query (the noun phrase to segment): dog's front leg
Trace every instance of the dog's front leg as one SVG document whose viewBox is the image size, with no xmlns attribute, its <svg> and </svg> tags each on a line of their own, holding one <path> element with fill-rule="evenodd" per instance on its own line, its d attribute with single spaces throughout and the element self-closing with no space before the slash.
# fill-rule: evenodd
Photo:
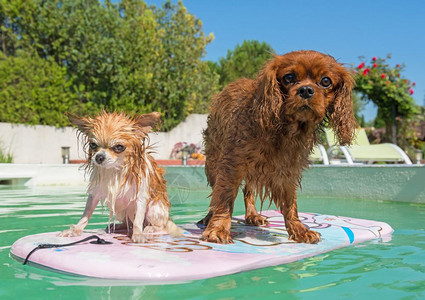
<svg viewBox="0 0 425 300">
<path fill-rule="evenodd" d="M 282 197 L 283 201 L 279 201 L 280 205 L 280 209 L 284 217 L 285 223 L 286 228 L 289 235 L 289 239 L 293 240 L 300 243 L 305 243 L 314 244 L 318 243 L 321 239 L 320 234 L 315 231 L 307 229 L 300 221 L 298 215 L 296 192 L 297 189 L 295 184 L 293 189 L 289 187 L 286 189 L 286 193 L 285 197 Z"/>
<path fill-rule="evenodd" d="M 146 214 L 147 202 L 145 199 L 137 199 L 136 202 L 136 208 L 135 217 L 133 223 L 133 229 L 132 238 L 131 238 L 134 243 L 143 243 L 147 241 L 146 237 L 143 233 L 143 227 L 145 219 Z"/>
<path fill-rule="evenodd" d="M 82 232 L 86 226 L 95 209 L 98 204 L 99 200 L 99 197 L 94 197 L 94 196 L 90 194 L 87 199 L 86 206 L 83 215 L 80 220 L 76 225 L 72 225 L 71 224 L 70 229 L 62 231 L 59 235 L 60 236 L 66 237 L 73 236 L 80 236 Z"/>
</svg>

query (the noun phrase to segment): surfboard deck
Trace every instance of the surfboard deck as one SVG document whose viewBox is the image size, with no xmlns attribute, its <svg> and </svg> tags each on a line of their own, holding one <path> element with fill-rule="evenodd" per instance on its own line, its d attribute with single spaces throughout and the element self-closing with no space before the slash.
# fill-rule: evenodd
<svg viewBox="0 0 425 300">
<path fill-rule="evenodd" d="M 24 237 L 16 241 L 11 248 L 12 258 L 23 261 L 30 251 L 40 244 L 65 244 L 77 241 L 94 234 L 113 244 L 103 245 L 85 243 L 66 247 L 41 249 L 33 253 L 28 264 L 63 273 L 96 278 L 130 280 L 150 282 L 177 282 L 209 278 L 255 269 L 288 263 L 343 247 L 375 239 L 390 240 L 393 230 L 390 225 L 381 222 L 337 216 L 308 213 L 299 213 L 300 219 L 306 226 L 321 233 L 322 241 L 316 245 L 297 243 L 289 240 L 282 215 L 277 211 L 270 210 L 261 212 L 269 221 L 268 225 L 258 227 L 244 225 L 244 216 L 234 217 L 232 221 L 231 234 L 235 243 L 225 245 L 210 243 L 201 240 L 202 228 L 195 224 L 180 225 L 185 231 L 184 237 L 172 237 L 166 234 L 154 234 L 147 243 L 140 244 L 132 243 L 128 236 L 121 234 L 111 234 L 101 230 L 86 230 L 80 237 L 57 237 L 58 232 L 43 233 Z"/>
</svg>

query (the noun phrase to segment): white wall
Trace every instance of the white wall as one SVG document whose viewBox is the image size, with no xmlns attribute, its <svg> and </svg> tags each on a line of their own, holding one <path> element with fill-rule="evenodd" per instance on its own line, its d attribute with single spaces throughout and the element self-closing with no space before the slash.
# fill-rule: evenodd
<svg viewBox="0 0 425 300">
<path fill-rule="evenodd" d="M 74 129 L 70 127 L 60 128 L 49 126 L 38 125 L 32 126 L 18 124 L 0 123 L 0 142 L 3 152 L 10 152 L 13 156 L 13 163 L 27 164 L 38 163 L 51 164 L 62 163 L 61 146 L 70 146 L 70 151 L 71 159 L 83 159 L 84 155 L 77 145 L 77 137 Z"/>
<path fill-rule="evenodd" d="M 18 124 L 0 123 L 0 146 L 3 151 L 10 152 L 13 156 L 13 162 L 19 164 L 62 164 L 61 149 L 62 146 L 70 146 L 70 160 L 81 160 L 86 158 L 80 146 L 77 142 L 76 130 L 72 127 L 58 128 L 50 126 L 37 125 L 33 126 Z M 171 131 L 154 133 L 150 134 L 150 138 L 151 144 L 155 144 L 155 158 L 160 159 L 168 159 L 174 145 L 179 142 L 185 142 L 199 144 L 202 142 L 202 131 L 206 126 L 206 119 L 207 115 L 193 114 Z"/>
<path fill-rule="evenodd" d="M 197 145 L 201 145 L 203 140 L 202 136 L 202 132 L 206 127 L 207 115 L 201 114 L 192 114 L 187 117 L 187 119 L 182 122 L 174 128 L 169 132 L 159 132 L 150 134 L 150 144 L 154 145 L 154 149 L 156 153 L 154 157 L 158 159 L 169 159 L 170 154 L 175 144 L 179 142 L 183 142 L 192 143 Z"/>
</svg>

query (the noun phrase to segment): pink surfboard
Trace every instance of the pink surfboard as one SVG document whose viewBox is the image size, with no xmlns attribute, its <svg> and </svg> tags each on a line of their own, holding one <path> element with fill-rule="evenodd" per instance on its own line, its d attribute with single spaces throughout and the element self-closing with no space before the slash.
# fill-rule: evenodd
<svg viewBox="0 0 425 300">
<path fill-rule="evenodd" d="M 268 218 L 269 224 L 261 227 L 248 226 L 243 223 L 244 216 L 234 217 L 231 230 L 234 244 L 223 245 L 205 242 L 200 239 L 203 229 L 194 224 L 180 226 L 185 230 L 185 236 L 177 238 L 164 234 L 153 235 L 149 242 L 141 244 L 132 243 L 126 235 L 118 234 L 109 234 L 102 230 L 87 230 L 79 237 L 58 237 L 56 232 L 37 234 L 24 237 L 16 241 L 11 248 L 12 257 L 21 261 L 27 256 L 29 252 L 40 244 L 65 244 L 80 240 L 91 235 L 96 234 L 103 239 L 113 243 L 104 245 L 92 244 L 88 242 L 72 246 L 44 249 L 34 252 L 29 259 L 29 265 L 45 268 L 56 271 L 80 276 L 109 279 L 134 280 L 145 282 L 177 282 L 208 278 L 287 263 L 327 252 L 339 248 L 371 240 L 380 239 L 384 241 L 390 240 L 393 229 L 386 223 L 374 221 L 309 213 L 299 213 L 300 218 L 305 225 L 321 234 L 323 240 L 315 245 L 296 243 L 289 240 L 284 225 L 283 217 L 279 212 L 270 210 L 262 213 Z"/>
</svg>

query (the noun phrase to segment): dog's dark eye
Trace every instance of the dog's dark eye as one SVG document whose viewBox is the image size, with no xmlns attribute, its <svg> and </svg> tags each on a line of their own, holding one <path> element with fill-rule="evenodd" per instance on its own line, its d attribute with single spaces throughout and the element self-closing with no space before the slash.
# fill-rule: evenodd
<svg viewBox="0 0 425 300">
<path fill-rule="evenodd" d="M 113 147 L 112 148 L 113 151 L 117 153 L 120 153 L 124 151 L 125 150 L 125 146 L 124 146 L 120 144 L 116 145 Z"/>
<path fill-rule="evenodd" d="M 287 85 L 295 82 L 296 81 L 296 77 L 295 74 L 291 73 L 287 74 L 282 77 L 282 82 Z"/>
<path fill-rule="evenodd" d="M 98 145 L 96 143 L 92 142 L 89 144 L 89 146 L 92 150 L 96 150 L 98 147 Z"/>
<path fill-rule="evenodd" d="M 331 86 L 332 82 L 330 78 L 328 77 L 323 77 L 320 82 L 320 85 L 326 88 Z"/>
</svg>

